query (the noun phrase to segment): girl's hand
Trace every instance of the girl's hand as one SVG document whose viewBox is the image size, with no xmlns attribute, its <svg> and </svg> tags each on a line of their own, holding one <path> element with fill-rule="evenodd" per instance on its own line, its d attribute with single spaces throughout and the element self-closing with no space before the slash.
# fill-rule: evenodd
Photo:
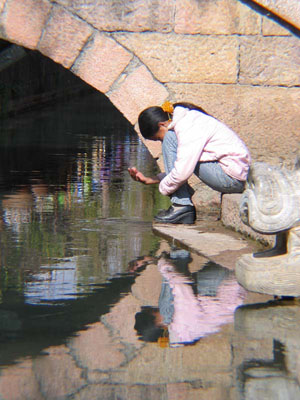
<svg viewBox="0 0 300 400">
<path fill-rule="evenodd" d="M 149 183 L 149 178 L 146 177 L 139 171 L 134 167 L 130 167 L 132 168 L 128 168 L 128 171 L 133 180 L 146 184 Z"/>
</svg>

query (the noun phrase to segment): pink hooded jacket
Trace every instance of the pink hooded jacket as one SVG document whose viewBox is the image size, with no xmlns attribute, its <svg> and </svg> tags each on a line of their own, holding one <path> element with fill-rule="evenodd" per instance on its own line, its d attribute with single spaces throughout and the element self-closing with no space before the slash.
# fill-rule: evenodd
<svg viewBox="0 0 300 400">
<path fill-rule="evenodd" d="M 172 345 L 176 343 L 190 343 L 203 337 L 216 333 L 220 330 L 222 325 L 228 324 L 234 322 L 234 313 L 237 307 L 242 305 L 246 292 L 236 281 L 234 278 L 225 280 L 220 286 L 216 297 L 195 295 L 187 277 L 175 271 L 172 263 L 161 258 L 158 263 L 158 268 L 161 274 L 165 277 L 169 284 L 174 298 L 174 314 L 171 322 L 168 327 L 170 343 Z"/>
<path fill-rule="evenodd" d="M 173 119 L 168 128 L 175 131 L 178 141 L 177 157 L 174 167 L 169 174 L 162 179 L 159 186 L 159 191 L 164 195 L 170 195 L 180 187 L 193 173 L 198 161 L 203 162 L 214 161 L 218 161 L 226 174 L 241 181 L 246 181 L 251 159 L 250 154 L 244 142 L 229 128 L 225 124 L 210 116 L 195 110 L 190 110 L 181 106 L 177 106 L 174 111 Z"/>
</svg>

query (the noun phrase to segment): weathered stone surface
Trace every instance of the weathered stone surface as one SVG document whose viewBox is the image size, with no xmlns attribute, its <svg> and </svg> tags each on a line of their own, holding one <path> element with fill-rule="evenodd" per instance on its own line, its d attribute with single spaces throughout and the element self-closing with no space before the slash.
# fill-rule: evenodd
<svg viewBox="0 0 300 400">
<path fill-rule="evenodd" d="M 144 109 L 150 106 L 163 103 L 168 96 L 168 93 L 164 86 L 156 81 L 145 66 L 141 66 L 129 74 L 120 85 L 117 89 L 108 94 L 108 96 L 112 102 L 124 115 L 132 124 L 136 123 L 140 112 Z"/>
<path fill-rule="evenodd" d="M 130 294 L 121 299 L 111 310 L 110 313 L 102 317 L 102 320 L 109 324 L 110 328 L 113 332 L 113 336 L 119 336 L 123 342 L 129 343 L 133 345 L 138 348 L 142 346 L 142 342 L 138 340 L 137 334 L 134 328 L 135 322 L 135 314 L 141 310 L 141 302 L 136 299 L 135 297 Z"/>
<path fill-rule="evenodd" d="M 1 20 L 1 24 L 3 24 L 5 37 L 10 41 L 20 44 L 25 47 L 35 49 L 41 36 L 43 28 L 48 18 L 51 7 L 51 3 L 46 0 L 26 0 L 22 1 L 16 0 L 12 0 L 7 5 L 5 15 L 2 16 Z"/>
<path fill-rule="evenodd" d="M 288 30 L 272 20 L 266 17 L 263 17 L 262 22 L 262 34 L 265 36 L 291 36 L 291 34 Z"/>
<path fill-rule="evenodd" d="M 189 226 L 180 227 L 156 224 L 154 229 L 167 236 L 173 237 L 174 239 L 179 240 L 190 248 L 195 249 L 200 253 L 206 257 L 209 257 L 218 255 L 224 251 L 231 250 L 232 252 L 241 250 L 247 246 L 247 244 L 233 237 L 220 233 L 213 233 L 209 232 L 201 231 L 201 227 Z M 181 237 L 184 236 L 184 239 Z"/>
<path fill-rule="evenodd" d="M 218 385 L 231 385 L 231 376 L 227 373 L 230 369 L 231 359 L 231 348 L 229 340 L 225 337 L 217 334 L 205 338 L 193 346 L 189 346 L 174 348 L 161 348 L 156 344 L 147 344 L 140 352 L 140 356 L 134 359 L 122 370 L 115 372 L 113 378 L 115 382 L 134 384 L 159 384 L 190 381 L 196 380 L 200 377 L 203 384 L 209 382 L 211 386 Z"/>
<path fill-rule="evenodd" d="M 228 390 L 224 389 L 224 387 L 202 388 L 195 388 L 192 384 L 188 383 L 175 383 L 173 384 L 167 384 L 167 390 L 168 398 L 174 400 L 181 400 L 185 399 L 192 400 L 208 400 L 206 399 L 215 400 L 219 400 L 230 399 L 229 395 Z"/>
<path fill-rule="evenodd" d="M 149 265 L 145 271 L 141 275 L 137 277 L 135 282 L 131 289 L 133 295 L 139 300 L 142 305 L 147 305 L 157 307 L 158 305 L 158 301 L 161 289 L 161 283 L 162 277 L 158 270 L 156 265 Z"/>
<path fill-rule="evenodd" d="M 260 34 L 261 19 L 260 15 L 241 3 L 234 0 L 209 0 L 205 1 L 189 0 L 177 0 L 176 4 L 175 25 L 174 29 L 176 33 L 192 34 L 227 34 Z"/>
<path fill-rule="evenodd" d="M 55 400 L 66 396 L 77 391 L 82 386 L 86 384 L 86 382 L 82 377 L 82 371 L 76 364 L 74 360 L 69 353 L 69 349 L 64 346 L 59 346 L 46 349 L 47 357 L 38 357 L 34 363 L 34 373 L 39 384 L 40 389 L 44 397 L 50 400 Z"/>
<path fill-rule="evenodd" d="M 34 363 L 30 360 L 25 360 L 19 364 L 9 367 L 1 371 L 0 380 L 0 393 L 1 399 L 6 400 L 17 400 L 30 399 L 43 400 L 44 398 L 41 392 L 37 381 L 34 375 L 32 367 Z"/>
<path fill-rule="evenodd" d="M 276 165 L 282 162 L 287 166 L 294 165 L 296 154 L 299 148 L 300 136 L 299 128 L 300 124 L 299 104 L 300 100 L 300 88 L 262 87 L 227 85 L 205 85 L 197 84 L 193 85 L 173 83 L 166 85 L 175 101 L 189 101 L 201 106 L 209 113 L 227 124 L 243 139 L 250 150 L 252 159 L 256 161 L 265 161 Z"/>
<path fill-rule="evenodd" d="M 240 69 L 239 82 L 242 84 L 295 86 L 300 84 L 300 76 L 299 72 L 300 64 L 300 44 L 299 39 L 292 37 L 246 37 L 241 39 L 240 54 Z"/>
<path fill-rule="evenodd" d="M 94 400 L 103 400 L 116 399 L 139 400 L 143 399 L 148 400 L 152 400 L 165 399 L 166 391 L 163 385 L 107 385 L 99 384 L 89 386 L 78 393 L 72 398 L 75 400 L 87 400 L 85 399 Z"/>
<path fill-rule="evenodd" d="M 273 341 L 271 338 L 267 337 L 258 339 L 253 337 L 251 339 L 249 336 L 245 335 L 245 331 L 243 327 L 235 326 L 236 333 L 232 342 L 233 356 L 233 365 L 235 369 L 241 365 L 251 357 L 251 359 L 272 359 L 274 354 Z"/>
<path fill-rule="evenodd" d="M 253 238 L 272 245 L 275 243 L 275 235 L 266 235 L 260 234 L 254 231 L 248 226 L 243 223 L 239 215 L 239 210 L 241 198 L 242 194 L 224 194 L 222 197 L 222 209 L 221 218 L 222 222 L 226 227 L 231 228 L 238 232 L 240 232 Z"/>
<path fill-rule="evenodd" d="M 131 60 L 132 55 L 112 39 L 102 34 L 97 33 L 83 51 L 71 70 L 86 82 L 100 91 L 104 93 L 108 91 L 113 82 L 115 81 Z"/>
<path fill-rule="evenodd" d="M 68 0 L 58 0 L 58 3 L 70 8 L 82 18 L 86 20 L 100 31 L 130 31 L 134 32 L 145 31 L 156 31 L 160 32 L 171 31 L 174 11 L 174 2 L 171 0 L 158 1 L 152 0 L 139 1 L 139 0 L 124 1 L 116 0 L 103 2 L 104 1 Z"/>
<path fill-rule="evenodd" d="M 300 27 L 300 4 L 298 0 L 288 0 L 290 1 L 282 0 L 255 0 L 256 2 L 274 13 L 274 14 L 279 16 L 299 29 Z"/>
<path fill-rule="evenodd" d="M 98 369 L 103 371 L 118 367 L 121 364 L 125 361 L 125 356 L 121 352 L 123 346 L 117 341 L 113 341 L 109 332 L 103 324 L 99 322 L 90 326 L 88 330 L 79 332 L 77 337 L 76 337 L 70 341 L 69 346 L 72 350 L 72 354 L 74 354 L 79 365 L 90 370 Z"/>
<path fill-rule="evenodd" d="M 70 68 L 90 35 L 92 34 L 92 28 L 86 23 L 63 9 L 62 7 L 56 6 L 52 11 L 50 19 L 47 24 L 37 48 L 45 55 L 67 68 Z"/>
<path fill-rule="evenodd" d="M 152 72 L 157 79 L 162 82 L 187 82 L 234 83 L 237 79 L 237 65 L 238 41 L 236 37 L 230 36 L 192 36 L 169 34 L 146 33 L 142 34 L 118 34 L 114 35 L 118 41 L 137 55 L 141 60 Z"/>
</svg>

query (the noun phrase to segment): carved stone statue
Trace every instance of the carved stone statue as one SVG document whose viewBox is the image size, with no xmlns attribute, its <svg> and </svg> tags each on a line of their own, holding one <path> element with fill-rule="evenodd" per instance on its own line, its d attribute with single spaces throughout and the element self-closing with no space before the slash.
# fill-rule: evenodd
<svg viewBox="0 0 300 400">
<path fill-rule="evenodd" d="M 248 290 L 256 292 L 279 296 L 288 296 L 295 297 L 300 296 L 300 170 L 296 165 L 294 171 L 269 165 L 265 163 L 255 163 L 251 168 L 247 181 L 246 188 L 242 196 L 240 204 L 240 215 L 243 222 L 259 233 L 268 234 L 276 234 L 276 240 L 275 247 L 264 252 L 243 255 L 237 262 L 236 269 L 236 275 L 238 282 Z"/>
</svg>

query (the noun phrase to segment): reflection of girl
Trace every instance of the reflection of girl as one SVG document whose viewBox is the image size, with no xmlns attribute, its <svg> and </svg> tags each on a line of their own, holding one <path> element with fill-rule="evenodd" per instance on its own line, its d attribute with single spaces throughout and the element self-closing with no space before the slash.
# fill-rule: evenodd
<svg viewBox="0 0 300 400">
<path fill-rule="evenodd" d="M 238 193 L 243 191 L 250 163 L 250 154 L 245 145 L 234 132 L 222 123 L 209 115 L 199 107 L 189 103 L 178 103 L 173 106 L 169 103 L 167 106 L 147 108 L 141 113 L 138 120 L 140 131 L 144 138 L 162 142 L 162 149 L 166 174 L 160 174 L 155 177 L 146 177 L 134 167 L 129 169 L 129 173 L 134 180 L 147 184 L 159 183 L 159 189 L 162 194 L 170 196 L 172 205 L 169 209 L 158 214 L 155 218 L 156 222 L 173 223 L 193 223 L 195 219 L 195 209 L 191 200 L 191 195 L 187 180 L 194 173 L 206 184 L 213 189 L 222 193 Z"/>
<path fill-rule="evenodd" d="M 198 274 L 197 288 L 201 290 L 201 286 L 204 294 L 208 290 L 208 294 L 200 295 L 202 294 L 195 294 L 191 285 L 192 280 L 177 272 L 173 264 L 170 260 L 160 259 L 158 263 L 158 267 L 163 277 L 167 280 L 173 295 L 174 314 L 171 322 L 168 326 L 170 342 L 173 345 L 178 344 L 191 343 L 200 338 L 219 331 L 221 325 L 229 323 L 233 321 L 233 315 L 236 307 L 242 304 L 244 291 L 234 279 L 224 279 L 224 268 L 220 267 L 214 279 L 214 282 L 208 281 L 201 285 L 201 270 Z M 220 280 L 218 274 L 222 274 Z"/>
<path fill-rule="evenodd" d="M 161 258 L 158 262 L 158 268 L 163 277 L 162 288 L 159 303 L 159 309 L 143 308 L 142 312 L 136 315 L 136 329 L 144 340 L 156 341 L 164 333 L 164 328 L 168 327 L 169 341 L 171 346 L 193 343 L 201 338 L 219 331 L 221 325 L 232 322 L 235 309 L 243 302 L 244 291 L 232 277 L 232 272 L 216 264 L 210 263 L 195 274 L 189 274 L 188 264 L 191 260 L 188 252 L 182 250 L 173 253 L 173 259 Z"/>
</svg>

